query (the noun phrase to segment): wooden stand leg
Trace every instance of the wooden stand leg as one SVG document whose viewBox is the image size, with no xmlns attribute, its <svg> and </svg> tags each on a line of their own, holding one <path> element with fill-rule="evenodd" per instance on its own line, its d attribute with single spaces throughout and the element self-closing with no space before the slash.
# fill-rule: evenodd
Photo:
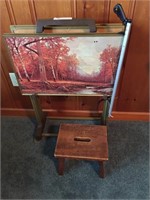
<svg viewBox="0 0 150 200">
<path fill-rule="evenodd" d="M 99 174 L 101 178 L 105 178 L 105 172 L 104 165 L 104 161 L 99 161 L 100 169 Z"/>
<path fill-rule="evenodd" d="M 65 158 L 58 158 L 58 171 L 59 175 L 63 175 L 64 174 L 64 170 Z"/>
<path fill-rule="evenodd" d="M 102 120 L 102 125 L 106 125 L 107 120 L 108 116 L 108 111 L 109 105 L 108 107 L 109 103 L 108 105 L 109 102 L 107 98 L 105 100 L 104 98 L 104 103 L 102 115 L 102 118 L 101 122 Z"/>
<path fill-rule="evenodd" d="M 44 114 L 42 110 L 41 106 L 39 102 L 38 96 L 34 95 L 31 95 L 30 98 L 35 114 L 36 119 L 37 123 L 37 125 L 35 133 L 35 139 L 37 140 L 41 140 L 42 138 L 42 134 L 44 127 L 46 119 L 46 115 L 45 117 Z"/>
</svg>

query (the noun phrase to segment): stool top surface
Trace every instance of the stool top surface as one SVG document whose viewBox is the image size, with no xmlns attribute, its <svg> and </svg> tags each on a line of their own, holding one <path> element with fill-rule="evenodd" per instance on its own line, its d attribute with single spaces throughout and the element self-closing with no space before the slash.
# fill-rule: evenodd
<svg viewBox="0 0 150 200">
<path fill-rule="evenodd" d="M 108 152 L 107 133 L 107 127 L 105 126 L 97 125 L 93 125 L 73 124 L 61 124 L 60 127 L 55 150 L 55 157 L 82 159 L 93 160 L 108 160 Z"/>
</svg>

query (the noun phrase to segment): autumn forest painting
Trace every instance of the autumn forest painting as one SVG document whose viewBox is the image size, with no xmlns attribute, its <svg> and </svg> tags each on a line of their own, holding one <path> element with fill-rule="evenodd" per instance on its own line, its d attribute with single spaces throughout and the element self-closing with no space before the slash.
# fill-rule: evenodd
<svg viewBox="0 0 150 200">
<path fill-rule="evenodd" d="M 6 41 L 15 69 L 22 94 L 41 94 L 64 95 L 105 95 L 103 94 L 111 95 L 115 78 L 122 42 L 122 36 L 83 36 L 55 36 L 57 35 L 49 36 L 42 35 L 40 36 L 19 36 L 11 35 L 6 37 Z"/>
</svg>

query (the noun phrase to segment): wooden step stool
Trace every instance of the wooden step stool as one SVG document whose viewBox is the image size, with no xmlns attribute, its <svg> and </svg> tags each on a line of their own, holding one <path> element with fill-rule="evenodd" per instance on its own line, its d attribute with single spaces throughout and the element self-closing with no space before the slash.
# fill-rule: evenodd
<svg viewBox="0 0 150 200">
<path fill-rule="evenodd" d="M 108 153 L 107 132 L 107 127 L 105 126 L 97 125 L 65 124 L 61 124 L 60 127 L 58 135 L 57 142 L 54 155 L 58 160 L 58 171 L 59 175 L 63 175 L 64 171 L 64 166 L 65 160 L 66 158 L 73 159 L 94 160 L 98 161 L 100 165 L 100 172 L 99 170 L 100 177 L 104 178 L 105 177 L 104 166 L 104 161 L 108 161 Z"/>
</svg>

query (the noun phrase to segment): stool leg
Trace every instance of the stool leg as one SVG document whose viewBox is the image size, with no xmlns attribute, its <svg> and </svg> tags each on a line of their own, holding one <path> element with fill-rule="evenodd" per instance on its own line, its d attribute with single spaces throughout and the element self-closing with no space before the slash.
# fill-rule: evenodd
<svg viewBox="0 0 150 200">
<path fill-rule="evenodd" d="M 99 161 L 100 169 L 99 174 L 101 178 L 105 178 L 105 172 L 104 165 L 104 161 Z"/>
<path fill-rule="evenodd" d="M 64 173 L 64 168 L 65 158 L 58 158 L 58 171 L 59 175 L 63 175 Z"/>
</svg>

